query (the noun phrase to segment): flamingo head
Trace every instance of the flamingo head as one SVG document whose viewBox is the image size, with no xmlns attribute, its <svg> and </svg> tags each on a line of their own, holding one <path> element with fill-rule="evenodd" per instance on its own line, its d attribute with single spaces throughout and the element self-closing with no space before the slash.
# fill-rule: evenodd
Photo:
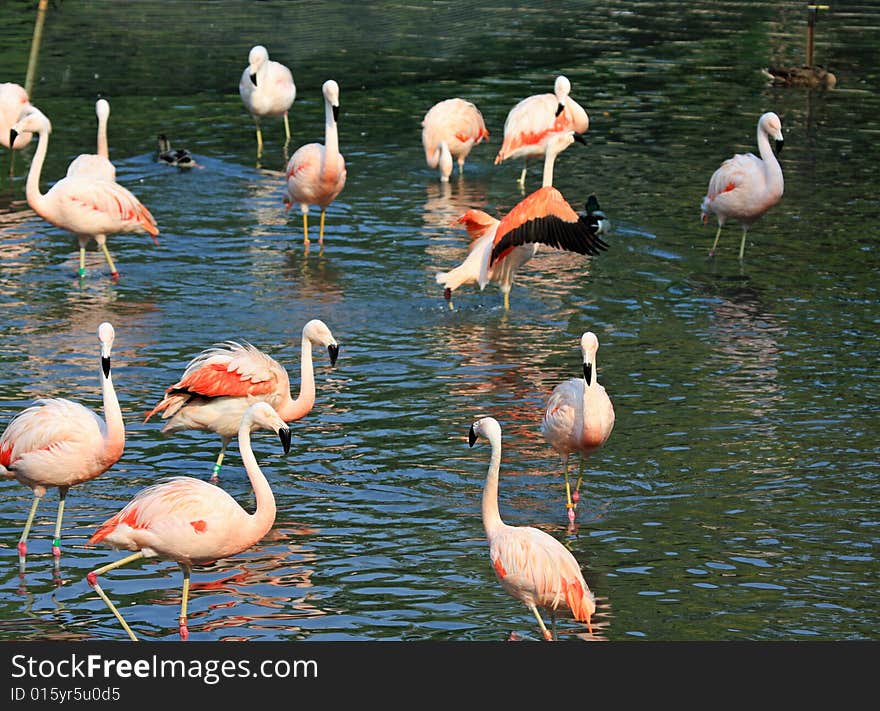
<svg viewBox="0 0 880 711">
<path fill-rule="evenodd" d="M 469 446 L 473 447 L 479 437 L 483 437 L 492 440 L 500 441 L 501 433 L 501 429 L 500 425 L 496 419 L 492 417 L 485 417 L 475 421 L 470 427 L 468 436 Z"/>
<path fill-rule="evenodd" d="M 558 103 L 555 114 L 556 117 L 565 110 L 565 100 L 570 93 L 571 86 L 569 80 L 563 75 L 561 75 L 556 78 L 554 86 L 554 94 Z"/>
<path fill-rule="evenodd" d="M 765 112 L 759 120 L 759 126 L 761 130 L 774 140 L 774 147 L 777 154 L 781 154 L 784 144 L 784 140 L 782 132 L 781 120 L 777 114 L 773 112 Z"/>
<path fill-rule="evenodd" d="M 289 451 L 291 440 L 291 432 L 287 424 L 278 414 L 272 406 L 262 400 L 251 405 L 243 416 L 241 427 L 251 430 L 262 428 L 274 431 L 279 437 L 286 455 Z"/>
<path fill-rule="evenodd" d="M 339 94 L 340 92 L 338 84 L 335 80 L 330 79 L 324 82 L 322 86 L 322 91 L 326 101 L 331 106 L 334 120 L 334 122 L 338 122 L 339 118 Z"/>
<path fill-rule="evenodd" d="M 331 365 L 335 365 L 339 352 L 339 346 L 331 331 L 324 322 L 319 319 L 313 319 L 306 324 L 303 329 L 303 338 L 308 340 L 311 344 L 326 347 L 331 361 Z"/>
<path fill-rule="evenodd" d="M 100 122 L 101 121 L 107 121 L 109 117 L 110 113 L 110 106 L 108 101 L 102 98 L 97 101 L 95 106 L 96 114 Z"/>
<path fill-rule="evenodd" d="M 261 66 L 269 60 L 268 50 L 263 45 L 256 45 L 250 49 L 248 60 L 249 77 L 253 85 L 257 87 L 257 74 Z"/>
<path fill-rule="evenodd" d="M 585 382 L 589 386 L 592 382 L 595 363 L 595 358 L 599 345 L 598 340 L 594 333 L 588 331 L 583 334 L 580 342 L 583 355 L 583 373 Z"/>
<path fill-rule="evenodd" d="M 27 133 L 38 133 L 44 130 L 48 135 L 52 129 L 50 120 L 39 109 L 32 105 L 29 105 L 24 108 L 17 121 L 10 129 L 10 146 L 14 145 L 15 140 L 19 135 Z"/>
<path fill-rule="evenodd" d="M 101 345 L 101 358 L 102 370 L 105 377 L 109 377 L 110 371 L 110 357 L 113 344 L 115 337 L 115 331 L 112 325 L 108 322 L 102 322 L 97 330 L 98 339 Z"/>
</svg>

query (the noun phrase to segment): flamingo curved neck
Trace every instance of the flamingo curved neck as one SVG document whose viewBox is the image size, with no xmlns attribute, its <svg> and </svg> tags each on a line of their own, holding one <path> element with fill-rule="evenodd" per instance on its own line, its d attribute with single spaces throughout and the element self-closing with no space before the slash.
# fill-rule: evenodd
<svg viewBox="0 0 880 711">
<path fill-rule="evenodd" d="M 27 202 L 37 214 L 46 219 L 43 209 L 43 203 L 44 197 L 39 188 L 42 167 L 47 153 L 49 132 L 46 126 L 42 125 L 38 132 L 39 140 L 28 174 L 26 184 L 26 194 Z"/>
<path fill-rule="evenodd" d="M 545 155 L 543 174 L 542 187 L 551 187 L 553 184 L 553 172 L 555 161 L 558 151 L 548 148 Z"/>
<path fill-rule="evenodd" d="M 301 344 L 301 372 L 300 391 L 295 400 L 289 399 L 284 407 L 278 409 L 279 415 L 287 422 L 299 419 L 309 412 L 314 404 L 316 395 L 311 341 L 304 335 Z"/>
<path fill-rule="evenodd" d="M 501 455 L 501 445 L 500 436 L 494 433 L 488 433 L 488 438 L 491 445 L 491 456 L 482 497 L 482 517 L 484 528 L 488 536 L 490 532 L 503 525 L 498 506 L 498 489 Z"/>
<path fill-rule="evenodd" d="M 109 160 L 109 152 L 107 134 L 107 124 L 106 120 L 100 120 L 99 118 L 97 140 L 97 154 Z"/>
<path fill-rule="evenodd" d="M 103 458 L 108 465 L 116 462 L 121 456 L 124 449 L 125 438 L 124 423 L 121 410 L 112 380 L 112 373 L 105 376 L 102 369 L 101 373 L 103 406 L 106 429 L 104 441 L 105 449 Z"/>
<path fill-rule="evenodd" d="M 325 100 L 325 139 L 324 162 L 324 169 L 330 168 L 335 170 L 338 154 L 339 156 L 338 134 L 337 125 L 333 113 L 333 108 L 330 102 Z"/>
<path fill-rule="evenodd" d="M 777 158 L 771 146 L 768 134 L 760 125 L 757 132 L 757 140 L 760 156 L 763 162 L 768 186 L 782 194 L 783 180 L 782 170 Z"/>
<path fill-rule="evenodd" d="M 257 462 L 251 446 L 250 433 L 252 418 L 248 417 L 243 421 L 239 431 L 238 438 L 240 455 L 255 494 L 256 507 L 253 514 L 248 514 L 247 525 L 251 530 L 251 537 L 254 542 L 262 538 L 271 527 L 274 522 L 276 514 L 276 505 L 274 496 L 268 483 Z"/>
</svg>

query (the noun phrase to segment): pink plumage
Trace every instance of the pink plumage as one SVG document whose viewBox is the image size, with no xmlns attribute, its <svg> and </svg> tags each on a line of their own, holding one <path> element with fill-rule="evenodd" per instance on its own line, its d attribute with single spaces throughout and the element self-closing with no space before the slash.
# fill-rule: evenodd
<svg viewBox="0 0 880 711">
<path fill-rule="evenodd" d="M 65 497 L 70 487 L 94 479 L 115 464 L 123 454 L 125 438 L 123 419 L 112 381 L 110 369 L 110 355 L 115 334 L 112 325 L 105 322 L 98 328 L 98 337 L 101 347 L 101 384 L 105 421 L 86 407 L 65 398 L 40 399 L 13 418 L 0 438 L 0 476 L 14 478 L 34 491 L 34 501 L 18 545 L 22 566 L 27 550 L 27 539 L 38 503 L 49 488 L 58 487 L 59 503 L 52 554 L 60 557 L 60 539 Z"/>
<path fill-rule="evenodd" d="M 580 342 L 583 358 L 583 377 L 571 378 L 557 385 L 549 397 L 541 425 L 541 431 L 547 441 L 559 454 L 563 461 L 569 521 L 574 522 L 580 484 L 583 477 L 583 469 L 586 456 L 607 441 L 613 429 L 615 418 L 613 405 L 603 386 L 597 382 L 596 355 L 599 345 L 597 337 L 591 332 L 584 332 Z M 578 479 L 574 491 L 571 491 L 568 473 L 568 458 L 573 453 L 578 453 L 581 459 Z"/>
<path fill-rule="evenodd" d="M 435 103 L 424 116 L 422 123 L 422 142 L 428 167 L 441 169 L 441 181 L 447 182 L 452 173 L 454 159 L 459 167 L 459 175 L 463 174 L 465 160 L 474 146 L 490 138 L 482 115 L 478 108 L 472 103 L 457 97 Z"/>
<path fill-rule="evenodd" d="M 10 149 L 10 129 L 16 124 L 23 113 L 31 106 L 27 92 L 22 86 L 11 82 L 0 83 L 0 145 Z M 19 150 L 27 146 L 32 139 L 32 132 L 19 132 L 12 145 L 12 149 Z"/>
<path fill-rule="evenodd" d="M 545 154 L 548 139 L 556 133 L 571 131 L 581 134 L 589 129 L 589 118 L 585 110 L 570 97 L 571 83 L 565 76 L 560 75 L 555 80 L 553 93 L 532 95 L 522 100 L 511 109 L 505 121 L 503 142 L 495 160 L 495 165 L 514 158 L 524 158 L 524 166 L 518 182 L 524 183 L 526 171 L 525 159 L 539 157 Z"/>
<path fill-rule="evenodd" d="M 501 454 L 501 427 L 495 418 L 487 417 L 474 421 L 469 433 L 469 443 L 472 447 L 479 436 L 486 438 L 491 445 L 491 456 L 482 498 L 482 519 L 489 545 L 491 563 L 502 586 L 507 593 L 524 603 L 533 613 L 546 640 L 552 640 L 554 636 L 545 625 L 538 608 L 550 611 L 554 629 L 556 612 L 568 609 L 575 619 L 586 623 L 592 634 L 591 618 L 596 608 L 595 599 L 584 578 L 578 563 L 570 551 L 557 540 L 545 532 L 533 527 L 507 525 L 502 521 L 498 506 L 498 488 Z"/>
<path fill-rule="evenodd" d="M 747 232 L 751 225 L 782 198 L 784 187 L 784 181 L 781 167 L 768 140 L 773 137 L 777 152 L 781 152 L 783 145 L 781 121 L 775 113 L 767 112 L 760 117 L 757 124 L 757 141 L 760 158 L 751 153 L 737 154 L 725 161 L 711 176 L 706 194 L 701 203 L 702 220 L 705 224 L 713 212 L 717 216 L 718 227 L 710 255 L 714 255 L 723 225 L 727 219 L 735 219 L 741 224 L 743 231 L 738 259 L 743 260 Z"/>
</svg>

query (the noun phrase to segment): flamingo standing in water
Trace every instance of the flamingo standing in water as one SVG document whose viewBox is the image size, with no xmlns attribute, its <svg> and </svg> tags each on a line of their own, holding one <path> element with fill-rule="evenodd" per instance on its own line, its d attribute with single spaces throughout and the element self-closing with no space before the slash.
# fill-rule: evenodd
<svg viewBox="0 0 880 711">
<path fill-rule="evenodd" d="M 100 344 L 101 384 L 105 421 L 92 411 L 77 403 L 64 398 L 38 399 L 14 418 L 0 437 L 0 476 L 13 478 L 32 489 L 34 496 L 31 508 L 18 544 L 20 562 L 23 569 L 27 549 L 27 540 L 39 501 L 50 487 L 58 487 L 59 500 L 52 551 L 56 559 L 60 557 L 61 531 L 65 500 L 70 487 L 95 478 L 115 464 L 123 454 L 125 439 L 123 419 L 111 377 L 110 356 L 115 333 L 111 323 L 103 322 L 97 332 Z"/>
<path fill-rule="evenodd" d="M 333 366 L 339 354 L 338 343 L 324 322 L 315 318 L 303 326 L 301 344 L 301 378 L 299 395 L 292 399 L 287 371 L 278 362 L 251 344 L 228 341 L 204 350 L 189 362 L 180 380 L 166 390 L 165 396 L 145 417 L 144 423 L 158 411 L 169 422 L 162 429 L 163 434 L 192 429 L 215 432 L 222 437 L 222 447 L 213 468 L 211 480 L 217 481 L 228 444 L 238 431 L 244 411 L 255 401 L 264 401 L 273 406 L 284 421 L 291 422 L 303 418 L 313 407 L 316 395 L 312 355 L 312 346 L 326 347 Z"/>
<path fill-rule="evenodd" d="M 177 561 L 183 572 L 182 600 L 179 621 L 179 633 L 182 640 L 188 639 L 187 608 L 192 565 L 210 563 L 246 550 L 262 539 L 275 522 L 276 506 L 272 491 L 254 456 L 250 441 L 250 430 L 260 428 L 271 429 L 279 435 L 285 453 L 289 452 L 291 432 L 286 424 L 267 402 L 255 402 L 245 410 L 238 428 L 239 450 L 255 495 L 256 509 L 251 515 L 224 490 L 199 479 L 181 476 L 167 478 L 141 491 L 120 511 L 101 525 L 89 540 L 89 545 L 103 542 L 112 548 L 137 551 L 115 562 L 98 568 L 87 575 L 87 581 L 108 606 L 132 640 L 138 639 L 96 580 L 98 576 L 139 559 L 153 557 Z"/>
<path fill-rule="evenodd" d="M 563 461 L 569 522 L 574 522 L 586 455 L 602 445 L 610 436 L 615 420 L 614 407 L 603 386 L 598 383 L 596 367 L 596 355 L 599 345 L 597 337 L 591 332 L 586 332 L 582 335 L 580 343 L 583 356 L 583 377 L 569 379 L 557 385 L 548 400 L 541 426 L 541 430 L 546 440 L 560 455 Z M 568 473 L 568 456 L 575 452 L 580 453 L 580 465 L 574 494 L 571 490 Z"/>
<path fill-rule="evenodd" d="M 266 47 L 257 44 L 249 51 L 248 66 L 243 70 L 239 84 L 239 93 L 244 104 L 256 123 L 257 149 L 258 160 L 262 153 L 263 142 L 260 124 L 260 117 L 283 115 L 285 131 L 285 155 L 291 136 L 288 116 L 288 112 L 296 97 L 296 88 L 290 69 L 281 63 L 270 60 Z"/>
<path fill-rule="evenodd" d="M 469 446 L 473 446 L 479 436 L 490 441 L 491 457 L 482 497 L 482 519 L 489 545 L 491 563 L 502 586 L 507 593 L 521 601 L 532 611 L 546 640 L 551 642 L 555 637 L 555 614 L 560 608 L 570 610 L 575 620 L 585 622 L 592 635 L 591 618 L 596 609 L 594 596 L 587 585 L 577 561 L 569 550 L 549 534 L 534 527 L 506 525 L 501 518 L 498 505 L 498 488 L 501 454 L 501 427 L 495 418 L 485 417 L 473 423 L 469 432 Z M 554 635 L 547 629 L 538 608 L 544 608 L 550 612 Z"/>
<path fill-rule="evenodd" d="M 304 243 L 307 249 L 309 244 L 307 217 L 310 203 L 321 207 L 319 243 L 322 249 L 326 209 L 336 198 L 343 189 L 346 179 L 346 171 L 345 160 L 339 151 L 337 126 L 339 115 L 339 86 L 335 80 L 327 80 L 322 87 L 325 104 L 325 144 L 311 143 L 301 146 L 290 159 L 286 168 L 286 190 L 284 200 L 287 210 L 295 203 L 299 203 L 303 214 L 304 236 Z"/>
<path fill-rule="evenodd" d="M 26 185 L 27 201 L 31 208 L 47 222 L 77 234 L 80 246 L 80 277 L 85 275 L 85 244 L 93 237 L 104 252 L 114 281 L 118 280 L 119 274 L 106 246 L 106 235 L 124 232 L 147 232 L 157 245 L 159 231 L 155 220 L 149 211 L 130 191 L 112 181 L 77 172 L 56 182 L 46 194 L 40 193 L 39 184 L 42 168 L 47 152 L 49 135 L 52 129 L 49 119 L 37 108 L 31 106 L 10 131 L 10 142 L 14 143 L 15 137 L 22 132 L 39 133 L 39 142 L 29 170 Z"/>
<path fill-rule="evenodd" d="M 76 175 L 89 176 L 115 182 L 116 178 L 116 170 L 114 165 L 110 162 L 107 135 L 107 127 L 110 111 L 109 103 L 104 99 L 99 99 L 96 103 L 95 108 L 98 121 L 96 154 L 81 154 L 75 158 L 68 167 L 67 174 L 68 178 Z"/>
<path fill-rule="evenodd" d="M 781 153 L 784 143 L 780 118 L 774 112 L 767 112 L 760 117 L 757 124 L 757 140 L 760 158 L 751 153 L 737 154 L 723 162 L 710 179 L 707 193 L 701 203 L 702 219 L 704 224 L 708 222 L 710 213 L 717 215 L 718 227 L 714 242 L 709 254 L 713 256 L 725 221 L 730 218 L 736 219 L 742 226 L 743 232 L 738 259 L 743 260 L 747 232 L 751 225 L 782 198 L 784 187 L 782 169 L 768 140 L 772 137 L 775 141 L 776 152 Z"/>
<path fill-rule="evenodd" d="M 439 168 L 441 175 L 441 182 L 448 182 L 453 170 L 453 158 L 457 161 L 459 168 L 459 176 L 463 175 L 464 163 L 472 148 L 484 139 L 488 141 L 489 134 L 480 111 L 474 104 L 459 98 L 452 98 L 440 102 L 431 107 L 422 121 L 422 141 L 428 166 L 432 168 Z"/>
<path fill-rule="evenodd" d="M 461 265 L 447 272 L 436 274 L 436 281 L 445 287 L 444 295 L 449 300 L 453 290 L 466 283 L 477 283 L 482 290 L 488 282 L 498 283 L 504 298 L 504 308 L 509 310 L 509 295 L 516 271 L 536 254 L 541 244 L 582 254 L 598 254 L 599 250 L 607 249 L 607 245 L 598 235 L 607 230 L 608 224 L 595 198 L 591 195 L 585 215 L 578 215 L 566 201 L 560 191 L 552 186 L 554 161 L 557 155 L 576 140 L 584 142 L 583 137 L 572 131 L 554 134 L 548 141 L 545 156 L 543 187 L 523 199 L 500 221 L 479 210 L 469 210 L 456 221 L 465 225 L 474 240 L 469 255 Z"/>
<path fill-rule="evenodd" d="M 553 93 L 532 95 L 522 100 L 511 109 L 505 121 L 503 143 L 494 161 L 496 165 L 506 160 L 520 157 L 524 159 L 523 168 L 517 183 L 524 186 L 528 158 L 541 156 L 545 154 L 548 138 L 556 133 L 570 131 L 582 134 L 589 129 L 589 118 L 585 110 L 570 97 L 571 83 L 565 76 L 560 75 L 555 80 Z"/>
</svg>

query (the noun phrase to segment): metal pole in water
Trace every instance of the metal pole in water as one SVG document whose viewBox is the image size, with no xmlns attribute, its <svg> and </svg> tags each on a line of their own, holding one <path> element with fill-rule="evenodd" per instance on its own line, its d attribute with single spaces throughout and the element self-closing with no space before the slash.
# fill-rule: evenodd
<svg viewBox="0 0 880 711">
<path fill-rule="evenodd" d="M 814 32 L 814 28 L 817 18 L 817 10 L 829 10 L 831 6 L 825 5 L 807 4 L 808 14 L 807 41 L 806 60 L 807 67 L 813 67 Z"/>
</svg>

